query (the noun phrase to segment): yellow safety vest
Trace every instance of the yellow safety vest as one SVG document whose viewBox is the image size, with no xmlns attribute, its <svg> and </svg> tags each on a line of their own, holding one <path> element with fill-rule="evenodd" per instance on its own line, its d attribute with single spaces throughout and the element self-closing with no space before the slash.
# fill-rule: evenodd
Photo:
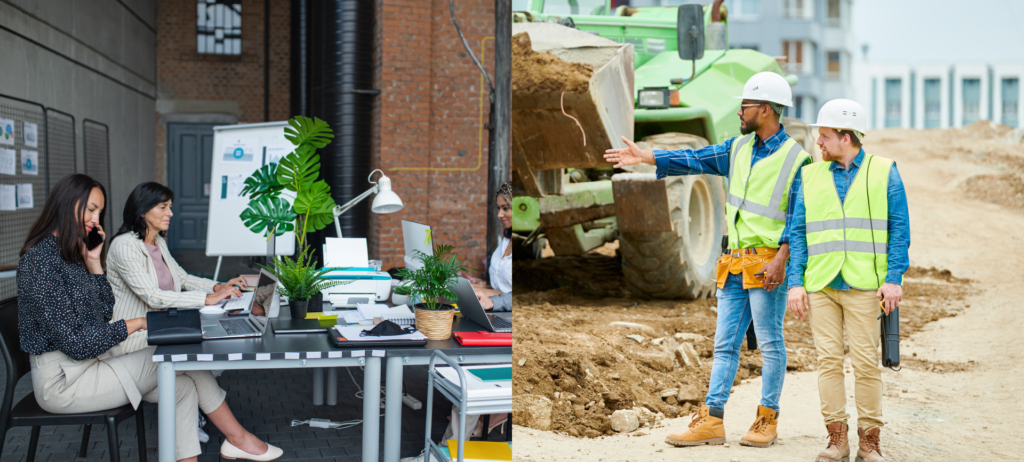
<svg viewBox="0 0 1024 462">
<path fill-rule="evenodd" d="M 888 183 L 893 161 L 886 158 L 865 154 L 862 165 L 851 184 L 844 201 L 840 201 L 829 161 L 810 165 L 802 169 L 803 195 L 806 211 L 806 230 L 808 259 L 804 277 L 805 291 L 814 292 L 823 289 L 841 272 L 844 281 L 854 288 L 864 290 L 877 290 L 885 280 L 887 269 L 888 225 Z"/>
<path fill-rule="evenodd" d="M 730 249 L 740 249 L 756 247 L 778 248 L 780 239 L 784 230 L 789 197 L 789 190 L 799 169 L 810 156 L 791 137 L 774 153 L 751 165 L 753 146 L 756 141 L 752 133 L 735 141 L 732 146 L 729 187 L 726 209 Z"/>
</svg>

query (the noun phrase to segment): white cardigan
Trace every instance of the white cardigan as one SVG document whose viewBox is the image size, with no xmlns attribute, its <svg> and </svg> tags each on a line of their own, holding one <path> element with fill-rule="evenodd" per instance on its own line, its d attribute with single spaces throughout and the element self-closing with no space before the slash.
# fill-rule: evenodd
<svg viewBox="0 0 1024 462">
<path fill-rule="evenodd" d="M 158 235 L 155 241 L 172 276 L 174 291 L 161 291 L 152 257 L 146 248 L 143 240 L 138 238 L 136 233 L 127 233 L 115 238 L 110 245 L 107 260 L 107 278 L 112 288 L 115 299 L 112 321 L 132 319 L 146 316 L 147 311 L 164 309 L 172 307 L 192 307 L 205 305 L 206 296 L 218 282 L 189 275 L 179 266 L 171 256 L 164 239 Z M 142 330 L 132 334 L 121 344 L 124 354 L 142 349 L 148 346 L 146 331 Z"/>
</svg>

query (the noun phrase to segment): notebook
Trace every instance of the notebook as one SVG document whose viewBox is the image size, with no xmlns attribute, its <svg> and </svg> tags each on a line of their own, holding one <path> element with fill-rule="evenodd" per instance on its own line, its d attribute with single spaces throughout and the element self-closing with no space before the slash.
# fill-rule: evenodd
<svg viewBox="0 0 1024 462">
<path fill-rule="evenodd" d="M 381 316 L 381 320 L 387 320 L 404 327 L 414 326 L 416 325 L 415 314 L 409 309 L 407 305 L 400 305 L 391 308 L 390 312 Z"/>
</svg>

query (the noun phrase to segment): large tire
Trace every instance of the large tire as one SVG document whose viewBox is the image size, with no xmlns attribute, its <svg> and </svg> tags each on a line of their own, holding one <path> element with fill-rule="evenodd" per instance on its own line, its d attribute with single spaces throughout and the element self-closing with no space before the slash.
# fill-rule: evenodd
<svg viewBox="0 0 1024 462">
<path fill-rule="evenodd" d="M 725 189 L 722 177 L 709 175 L 668 177 L 664 180 L 668 193 L 670 211 L 674 232 L 622 232 L 619 237 L 623 272 L 628 287 L 632 295 L 637 297 L 667 299 L 698 299 L 712 295 L 715 289 L 716 263 L 722 236 L 725 232 Z M 709 145 L 705 139 L 694 135 L 675 133 L 666 133 L 647 137 L 637 144 L 644 150 L 662 149 L 669 150 L 700 148 Z"/>
</svg>

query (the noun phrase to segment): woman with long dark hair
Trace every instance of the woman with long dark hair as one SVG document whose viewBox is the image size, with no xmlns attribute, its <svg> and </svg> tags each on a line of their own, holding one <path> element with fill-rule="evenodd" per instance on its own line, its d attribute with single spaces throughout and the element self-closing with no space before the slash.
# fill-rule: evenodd
<svg viewBox="0 0 1024 462">
<path fill-rule="evenodd" d="M 106 193 L 102 185 L 86 175 L 74 174 L 61 179 L 52 190 L 39 216 L 31 228 L 21 252 L 17 276 L 20 342 L 22 350 L 30 354 L 33 389 L 37 403 L 45 411 L 56 414 L 92 412 L 114 408 L 130 403 L 136 408 L 144 401 L 157 402 L 157 370 L 152 358 L 156 346 L 126 354 L 119 346 L 129 335 L 147 329 L 146 317 L 111 322 L 114 296 L 104 271 L 105 244 L 100 243 L 90 250 L 86 244 L 88 234 L 94 231 L 104 237 L 101 225 L 105 218 Z M 196 431 L 197 407 L 201 407 L 227 438 L 220 449 L 223 456 L 263 461 L 279 458 L 283 451 L 259 440 L 239 424 L 224 400 L 225 394 L 208 371 L 178 372 L 176 386 L 177 458 L 194 462 L 201 451 Z"/>
<path fill-rule="evenodd" d="M 512 311 L 512 248 L 511 244 L 512 230 L 512 189 L 510 183 L 504 183 L 495 193 L 496 204 L 499 219 L 503 226 L 501 235 L 498 239 L 498 244 L 488 263 L 487 271 L 489 284 L 478 278 L 469 278 L 474 285 L 475 292 L 481 304 L 485 310 L 503 311 Z"/>
<path fill-rule="evenodd" d="M 172 190 L 158 183 L 148 182 L 139 185 L 130 193 L 123 210 L 123 223 L 111 242 L 108 261 L 108 277 L 115 296 L 114 320 L 145 316 L 148 311 L 165 309 L 173 307 L 191 307 L 215 304 L 228 297 L 242 295 L 236 286 L 245 287 L 245 281 L 240 276 L 222 285 L 212 280 L 189 275 L 173 259 L 167 247 L 165 237 L 173 214 L 171 210 L 174 195 Z M 126 353 L 148 347 L 145 334 L 130 335 L 122 346 Z"/>
</svg>

